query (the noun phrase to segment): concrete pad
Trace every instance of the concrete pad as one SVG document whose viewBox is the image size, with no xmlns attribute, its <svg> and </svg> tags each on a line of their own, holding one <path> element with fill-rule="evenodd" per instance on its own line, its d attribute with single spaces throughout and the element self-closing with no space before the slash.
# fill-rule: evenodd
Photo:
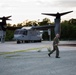
<svg viewBox="0 0 76 75">
<path fill-rule="evenodd" d="M 52 57 L 48 57 L 47 53 L 48 55 L 48 52 L 46 51 L 38 52 L 34 51 L 36 52 L 19 52 L 11 54 L 8 54 L 0 55 L 0 75 L 76 75 L 76 51 L 61 51 L 60 53 L 60 57 L 62 58 L 55 58 L 55 53 L 50 56 Z"/>
<path fill-rule="evenodd" d="M 33 50 L 35 48 L 39 48 L 43 51 L 47 51 L 47 47 L 50 47 L 52 50 L 52 41 L 43 41 L 40 43 L 28 43 L 16 44 L 16 42 L 10 42 L 0 43 L 0 52 L 10 52 L 22 50 L 29 50 L 27 49 Z M 60 51 L 72 50 L 76 50 L 76 47 L 74 46 L 66 46 L 68 45 L 64 46 L 63 45 L 59 46 Z M 60 41 L 60 44 L 76 44 L 76 41 Z"/>
<path fill-rule="evenodd" d="M 16 42 L 10 42 L 0 43 L 0 70 L 0 75 L 76 75 L 76 47 L 74 46 L 75 47 L 71 46 L 59 46 L 60 52 L 60 57 L 62 58 L 55 58 L 55 51 L 51 56 L 50 58 L 48 55 L 47 47 L 51 47 L 52 49 L 52 42 L 46 41 L 44 41 L 40 43 L 30 43 L 20 44 L 16 44 Z M 29 52 L 13 52 L 15 51 L 20 51 L 18 50 L 28 50 L 28 51 Z M 33 51 L 34 47 L 35 49 L 38 48 L 42 50 L 40 52 L 36 51 Z M 67 41 L 63 42 L 64 41 L 60 41 L 60 44 L 66 44 Z M 74 42 L 71 41 L 71 45 L 73 43 L 74 45 Z M 11 52 L 13 53 L 6 53 L 4 52 Z M 1 54 L 1 53 L 5 53 L 4 54 Z M 32 50 L 30 51 L 28 49 Z"/>
</svg>

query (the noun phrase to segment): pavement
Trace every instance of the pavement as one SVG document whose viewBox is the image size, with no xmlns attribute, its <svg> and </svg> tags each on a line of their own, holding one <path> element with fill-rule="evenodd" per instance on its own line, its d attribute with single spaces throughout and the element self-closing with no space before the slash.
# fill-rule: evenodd
<svg viewBox="0 0 76 75">
<path fill-rule="evenodd" d="M 55 58 L 55 51 L 51 56 L 50 58 L 48 55 L 48 48 L 50 47 L 51 50 L 52 48 L 52 42 L 46 41 L 41 42 L 43 43 L 34 43 L 16 44 L 16 42 L 10 42 L 0 43 L 0 75 L 76 75 L 76 46 L 70 45 L 66 46 L 68 45 L 63 46 L 63 44 L 76 44 L 76 41 L 60 41 L 60 47 L 59 45 L 60 54 L 60 58 Z"/>
<path fill-rule="evenodd" d="M 50 47 L 52 49 L 52 43 L 53 41 L 42 41 L 41 43 L 22 43 L 22 44 L 16 44 L 16 41 L 13 42 L 5 42 L 5 43 L 2 43 L 0 42 L 0 52 L 13 52 L 14 51 L 28 50 L 29 51 L 29 50 L 32 50 L 32 51 L 35 50 L 36 48 L 38 48 L 44 51 L 47 51 L 47 48 L 49 48 Z M 64 50 L 76 50 L 76 46 L 75 45 L 76 45 L 76 41 L 60 41 L 60 43 L 59 42 L 60 46 L 59 46 L 60 51 L 64 51 Z M 70 44 L 73 44 L 73 45 L 70 46 Z M 69 44 L 69 45 L 68 44 Z M 74 44 L 75 44 L 75 45 Z M 74 45 L 74 46 L 73 46 Z"/>
</svg>

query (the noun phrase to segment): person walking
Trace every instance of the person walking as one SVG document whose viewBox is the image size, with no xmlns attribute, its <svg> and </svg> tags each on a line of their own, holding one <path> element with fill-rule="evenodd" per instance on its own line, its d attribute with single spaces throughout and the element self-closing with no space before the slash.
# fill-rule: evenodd
<svg viewBox="0 0 76 75">
<path fill-rule="evenodd" d="M 48 54 L 49 58 L 51 54 L 55 51 L 56 51 L 56 58 L 60 58 L 59 55 L 59 47 L 58 49 L 59 37 L 60 37 L 59 34 L 56 34 L 56 35 L 53 41 L 53 50 L 49 53 Z"/>
</svg>

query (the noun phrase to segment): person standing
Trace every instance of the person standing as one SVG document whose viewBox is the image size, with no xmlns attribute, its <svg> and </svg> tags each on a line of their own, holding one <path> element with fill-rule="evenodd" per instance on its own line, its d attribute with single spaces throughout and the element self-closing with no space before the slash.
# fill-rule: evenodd
<svg viewBox="0 0 76 75">
<path fill-rule="evenodd" d="M 56 34 L 56 35 L 53 41 L 53 50 L 49 53 L 48 54 L 49 58 L 51 54 L 55 51 L 56 51 L 56 58 L 60 58 L 59 55 L 59 47 L 58 49 L 59 37 L 60 37 L 59 34 Z"/>
</svg>

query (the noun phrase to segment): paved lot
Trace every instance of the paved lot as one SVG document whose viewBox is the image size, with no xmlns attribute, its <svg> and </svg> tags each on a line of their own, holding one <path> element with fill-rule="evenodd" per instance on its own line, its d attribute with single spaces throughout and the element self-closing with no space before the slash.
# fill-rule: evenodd
<svg viewBox="0 0 76 75">
<path fill-rule="evenodd" d="M 0 41 L 0 52 L 10 52 L 17 51 L 21 50 L 19 51 L 24 50 L 29 50 L 27 49 L 33 50 L 35 48 L 45 48 L 42 50 L 45 50 L 46 52 L 47 48 L 47 47 L 51 47 L 52 50 L 52 41 L 43 41 L 40 43 L 26 43 L 20 44 L 16 44 L 16 42 L 9 42 L 1 43 Z M 71 46 L 59 46 L 59 48 L 61 51 L 66 50 L 76 50 L 76 47 L 74 46 L 75 47 Z M 76 41 L 60 41 L 60 44 L 76 44 Z"/>
<path fill-rule="evenodd" d="M 19 52 L 11 54 L 8 54 L 0 55 L 0 75 L 76 75 L 76 51 L 64 51 L 60 52 L 60 54 L 61 58 L 55 58 L 55 53 L 50 56 L 52 57 L 48 57 L 47 53 L 48 53 L 47 51 L 44 51 L 40 52 Z"/>
<path fill-rule="evenodd" d="M 19 44 L 19 45 L 14 42 L 7 42 L 9 43 L 0 44 L 0 48 L 1 46 L 0 51 L 1 51 L 0 54 L 0 75 L 76 75 L 76 47 L 63 46 L 59 46 L 60 52 L 60 57 L 62 58 L 55 58 L 55 51 L 54 54 L 51 55 L 51 57 L 48 57 L 47 53 L 48 54 L 47 48 L 42 48 L 40 47 L 45 47 L 47 44 L 48 46 L 52 44 L 48 42 L 37 43 L 33 44 L 35 43 L 25 44 Z M 31 49 L 33 49 L 34 48 L 41 48 L 42 51 L 40 52 L 36 51 L 32 51 Z M 30 51 L 25 52 L 27 51 L 22 52 L 17 50 L 25 50 L 28 49 L 30 48 L 31 51 Z M 63 43 L 62 41 L 61 43 Z M 3 49 L 3 53 L 2 51 Z M 13 52 L 14 50 L 15 52 Z M 17 52 L 15 51 L 19 51 Z"/>
</svg>

